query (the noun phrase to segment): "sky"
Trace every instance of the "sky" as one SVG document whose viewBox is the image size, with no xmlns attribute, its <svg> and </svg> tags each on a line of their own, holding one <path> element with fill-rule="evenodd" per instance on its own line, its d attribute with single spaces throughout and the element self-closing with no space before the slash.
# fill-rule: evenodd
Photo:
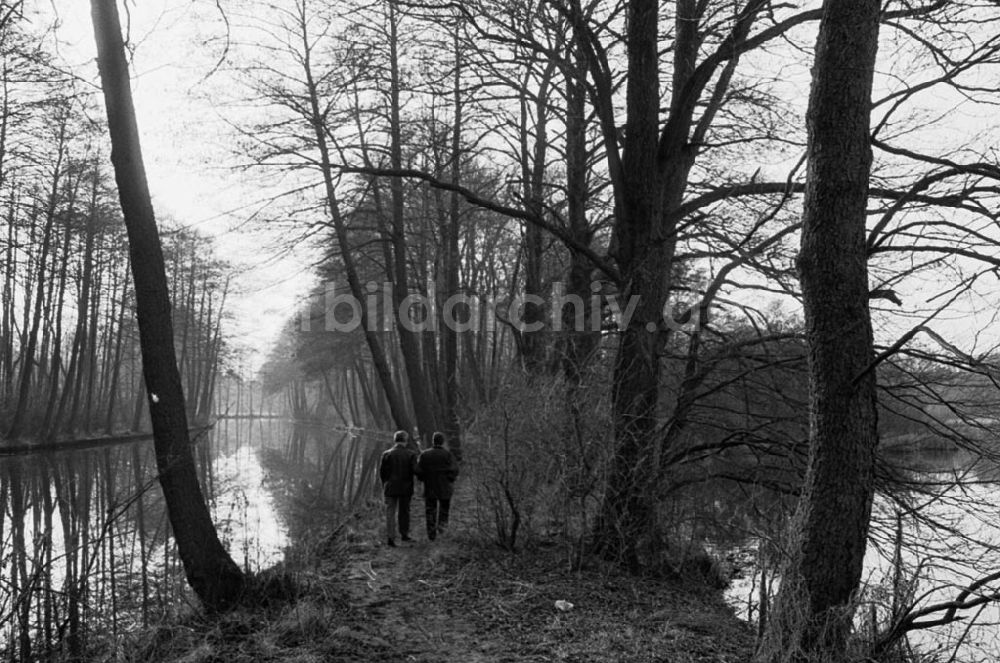
<svg viewBox="0 0 1000 663">
<path fill-rule="evenodd" d="M 133 53 L 133 93 L 147 174 L 157 216 L 214 237 L 218 255 L 238 267 L 227 307 L 233 318 L 227 327 L 236 347 L 246 349 L 238 369 L 248 377 L 265 360 L 267 351 L 313 281 L 308 250 L 296 251 L 294 256 L 276 249 L 285 231 L 246 221 L 259 207 L 264 193 L 253 177 L 237 170 L 236 137 L 225 119 L 226 110 L 218 101 L 229 98 L 232 84 L 224 71 L 214 71 L 225 51 L 226 26 L 215 3 L 198 0 L 143 0 L 128 4 L 130 15 L 121 15 Z M 88 1 L 78 0 L 58 7 L 57 35 L 61 57 L 96 90 L 98 79 Z"/>
<path fill-rule="evenodd" d="M 228 329 L 239 345 L 248 349 L 242 369 L 246 374 L 258 367 L 283 324 L 288 320 L 313 281 L 309 266 L 312 254 L 304 245 L 292 254 L 280 254 L 271 248 L 287 231 L 245 222 L 256 211 L 263 195 L 259 181 L 235 168 L 238 141 L 224 118 L 239 111 L 223 102 L 234 97 L 233 82 L 224 71 L 212 72 L 225 53 L 226 25 L 216 3 L 210 0 L 144 0 L 130 3 L 128 39 L 133 46 L 133 88 L 149 181 L 158 215 L 214 237 L 220 255 L 240 267 L 235 280 L 237 290 L 228 307 L 234 318 Z M 62 56 L 96 87 L 97 75 L 88 2 L 81 0 L 59 7 Z M 996 342 L 992 333 L 987 341 L 980 334 L 995 325 L 992 287 L 985 300 L 961 308 L 951 319 L 938 319 L 931 325 L 968 350 L 983 350 Z M 938 139 L 954 142 L 957 133 L 966 141 L 984 124 L 983 118 L 959 113 L 952 113 L 950 131 Z M 880 80 L 891 86 L 892 71 L 900 63 L 888 62 Z M 899 319 L 882 332 L 887 339 L 899 335 Z M 914 292 L 902 293 L 912 303 L 923 301 L 919 283 Z M 808 81 L 799 81 L 799 95 L 805 99 Z M 955 100 L 939 99 L 937 103 L 950 107 Z M 790 164 L 773 164 L 778 171 Z M 927 293 L 936 290 L 928 284 Z M 239 3 L 224 3 L 230 8 Z"/>
</svg>

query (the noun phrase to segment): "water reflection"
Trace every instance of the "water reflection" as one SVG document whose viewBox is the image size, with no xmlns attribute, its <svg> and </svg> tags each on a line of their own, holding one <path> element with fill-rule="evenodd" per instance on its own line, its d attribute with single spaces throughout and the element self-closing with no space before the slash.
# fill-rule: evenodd
<svg viewBox="0 0 1000 663">
<path fill-rule="evenodd" d="M 270 566 L 279 561 L 288 542 L 287 527 L 279 515 L 270 491 L 269 479 L 260 462 L 257 450 L 243 446 L 234 453 L 217 459 L 214 465 L 214 483 L 213 518 L 224 544 L 237 562 L 242 561 L 244 568 L 256 570 Z"/>
<path fill-rule="evenodd" d="M 907 613 L 954 601 L 972 582 L 1000 570 L 1000 514 L 997 507 L 1000 494 L 1000 464 L 957 448 L 916 451 L 891 456 L 893 479 L 908 487 L 893 496 L 877 493 L 873 506 L 871 534 L 865 561 L 864 587 L 857 616 L 859 629 L 867 633 L 881 631 Z M 968 610 L 957 610 L 954 622 L 911 631 L 908 640 L 922 651 L 943 656 L 942 660 L 1000 660 L 1000 607 L 993 600 Z M 773 597 L 779 582 L 771 577 L 776 561 L 760 551 L 764 537 L 752 537 L 742 543 L 752 564 L 727 590 L 727 599 L 742 619 L 757 622 L 762 599 L 761 583 L 768 585 L 764 595 Z M 1000 582 L 992 582 L 965 596 L 965 600 L 996 593 Z M 945 609 L 927 613 L 920 621 L 924 623 L 946 616 Z"/>
<path fill-rule="evenodd" d="M 5 659 L 27 661 L 59 656 L 81 657 L 99 655 L 88 648 L 116 640 L 118 635 L 193 602 L 172 542 L 162 496 L 156 478 L 151 440 L 98 448 L 0 459 L 0 651 Z M 315 503 L 360 499 L 374 489 L 372 457 L 381 447 L 375 441 L 317 428 L 294 427 L 279 420 L 224 420 L 197 442 L 196 453 L 202 485 L 221 536 L 236 561 L 252 572 L 279 562 L 289 541 L 288 515 L 293 502 Z"/>
</svg>

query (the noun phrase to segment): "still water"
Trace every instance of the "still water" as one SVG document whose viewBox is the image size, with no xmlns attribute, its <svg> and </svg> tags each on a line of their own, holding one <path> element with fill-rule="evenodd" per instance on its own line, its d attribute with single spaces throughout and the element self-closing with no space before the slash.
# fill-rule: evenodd
<svg viewBox="0 0 1000 663">
<path fill-rule="evenodd" d="M 156 474 L 152 440 L 89 449 L 0 458 L 0 652 L 6 660 L 31 660 L 86 653 L 95 632 L 114 640 L 121 633 L 176 612 L 196 602 L 186 585 L 172 539 Z M 374 487 L 372 458 L 385 444 L 376 438 L 315 427 L 294 426 L 279 420 L 222 420 L 198 439 L 195 449 L 201 482 L 219 533 L 234 559 L 248 571 L 257 571 L 281 561 L 303 506 L 335 506 L 366 497 Z"/>
<path fill-rule="evenodd" d="M 863 579 L 864 587 L 856 614 L 857 628 L 868 635 L 881 631 L 905 615 L 926 611 L 916 622 L 925 626 L 908 632 L 909 645 L 922 653 L 937 655 L 937 660 L 965 663 L 1000 660 L 1000 578 L 963 595 L 963 590 L 1000 570 L 1000 466 L 994 461 L 985 461 L 961 450 L 944 451 L 898 454 L 891 459 L 901 478 L 912 487 L 890 498 L 884 492 L 876 495 Z M 741 618 L 756 623 L 759 617 L 762 579 L 772 597 L 781 580 L 774 576 L 773 563 L 766 560 L 769 536 L 751 536 L 743 549 L 753 560 L 748 570 L 727 589 L 727 599 Z M 946 606 L 957 602 L 969 606 L 949 613 Z"/>
</svg>

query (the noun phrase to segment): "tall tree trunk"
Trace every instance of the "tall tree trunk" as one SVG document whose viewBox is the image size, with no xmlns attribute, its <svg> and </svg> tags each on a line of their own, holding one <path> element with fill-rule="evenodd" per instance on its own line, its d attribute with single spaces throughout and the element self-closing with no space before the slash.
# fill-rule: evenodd
<svg viewBox="0 0 1000 663">
<path fill-rule="evenodd" d="M 115 408 L 110 404 L 117 393 L 117 384 L 121 360 L 121 341 L 123 329 L 123 292 L 127 285 L 118 275 L 115 263 L 105 265 L 109 286 L 104 317 L 108 322 L 103 335 L 100 365 L 100 379 L 95 389 L 98 409 L 95 413 L 95 426 L 102 426 L 109 411 Z"/>
<path fill-rule="evenodd" d="M 55 219 L 59 188 L 62 172 L 62 165 L 65 155 L 66 121 L 60 128 L 57 158 L 54 168 L 53 179 L 45 215 L 45 224 L 42 233 L 42 242 L 41 253 L 39 257 L 35 299 L 30 331 L 27 331 L 26 342 L 21 343 L 21 371 L 18 385 L 16 407 L 7 436 L 12 439 L 18 438 L 23 434 L 28 405 L 30 398 L 32 376 L 45 298 L 46 264 L 51 249 L 53 224 Z"/>
<path fill-rule="evenodd" d="M 192 341 L 192 328 L 194 324 L 194 307 L 196 295 L 196 273 L 195 240 L 193 236 L 188 243 L 190 250 L 190 267 L 187 271 L 187 278 L 182 281 L 181 288 L 181 305 L 174 308 L 174 319 L 182 325 L 179 342 L 180 354 L 178 360 L 178 366 L 182 376 L 182 384 L 186 384 L 185 392 L 189 399 L 194 398 L 191 388 L 191 375 L 193 371 L 192 365 L 196 358 L 192 359 L 190 347 Z M 183 256 L 185 247 L 182 241 L 177 248 L 178 254 Z M 193 411 L 188 403 L 188 417 L 193 419 Z M 180 269 L 177 275 L 179 281 L 182 277 Z M 194 330 L 193 337 L 197 337 L 197 330 Z"/>
<path fill-rule="evenodd" d="M 49 392 L 45 411 L 40 430 L 43 437 L 52 437 L 56 432 L 57 423 L 54 418 L 60 391 L 60 375 L 62 371 L 62 337 L 63 309 L 67 279 L 71 234 L 70 229 L 67 225 L 64 230 L 60 264 L 58 275 L 56 304 L 53 311 L 54 321 L 54 345 L 50 360 Z M 68 377 L 63 388 L 68 390 L 69 384 Z"/>
<path fill-rule="evenodd" d="M 14 283 L 14 276 L 16 267 L 15 240 L 15 227 L 17 191 L 13 184 L 10 188 L 10 196 L 7 214 L 7 234 L 3 262 L 3 281 L 0 296 L 0 397 L 0 401 L 10 402 L 14 378 L 13 373 L 13 359 Z M 0 185 L 8 185 L 6 171 L 7 138 L 10 115 L 8 86 L 9 82 L 9 68 L 5 58 L 2 69 L 2 78 L 0 82 L 3 98 L 0 108 Z"/>
<path fill-rule="evenodd" d="M 110 435 L 114 429 L 114 416 L 118 395 L 118 387 L 122 357 L 122 345 L 125 322 L 125 302 L 126 296 L 124 290 L 120 294 L 117 321 L 113 333 L 114 352 L 108 369 L 110 373 L 108 381 L 107 396 L 107 409 L 105 419 L 105 432 Z"/>
<path fill-rule="evenodd" d="M 228 276 L 224 283 L 218 309 L 215 318 L 214 332 L 207 348 L 206 364 L 204 376 L 204 383 L 202 389 L 202 398 L 197 411 L 200 418 L 205 421 L 210 420 L 214 403 L 215 387 L 219 372 L 222 342 L 221 327 L 230 282 Z M 260 408 L 263 415 L 263 390 L 262 390 Z M 210 329 L 207 333 L 212 333 Z"/>
<path fill-rule="evenodd" d="M 91 291 L 90 304 L 89 327 L 86 337 L 85 352 L 81 354 L 82 388 L 83 395 L 82 410 L 82 420 L 85 430 L 91 430 L 93 422 L 93 413 L 95 394 L 95 380 L 97 376 L 97 354 L 98 322 L 100 318 L 100 306 L 102 302 L 103 282 L 104 275 L 103 270 L 99 270 L 92 275 L 90 287 Z"/>
<path fill-rule="evenodd" d="M 449 446 L 458 459 L 462 458 L 458 408 L 459 384 L 458 355 L 458 333 L 453 324 L 455 315 L 442 326 L 442 352 L 444 368 L 444 431 L 449 439 Z M 461 217 L 460 198 L 457 193 L 452 193 L 446 223 L 444 228 L 443 267 L 444 290 L 441 294 L 443 301 L 459 294 L 459 270 L 460 266 L 459 237 Z M 453 45 L 455 58 L 453 93 L 454 112 L 451 141 L 451 179 L 454 184 L 460 184 L 462 169 L 462 143 L 463 117 L 462 83 L 463 59 L 459 38 L 461 23 L 456 20 Z M 474 311 L 469 310 L 462 313 L 472 316 Z"/>
<path fill-rule="evenodd" d="M 76 429 L 76 421 L 81 396 L 83 364 L 87 346 L 88 328 L 87 322 L 90 312 L 90 299 L 93 289 L 94 259 L 94 246 L 97 236 L 97 199 L 99 174 L 95 163 L 90 196 L 90 205 L 87 216 L 83 257 L 83 270 L 77 302 L 76 321 L 76 331 L 73 336 L 73 345 L 70 351 L 69 368 L 66 372 L 66 384 L 59 402 L 59 407 L 54 426 L 59 427 L 65 413 L 67 404 L 71 398 L 73 404 L 69 417 L 61 427 L 68 433 Z"/>
<path fill-rule="evenodd" d="M 653 517 L 650 503 L 653 480 L 652 445 L 659 392 L 660 367 L 657 327 L 668 290 L 670 256 L 664 255 L 672 242 L 659 231 L 664 201 L 664 178 L 657 151 L 659 119 L 658 0 L 635 0 L 629 4 L 627 56 L 629 63 L 626 93 L 627 117 L 621 162 L 620 187 L 616 209 L 617 216 L 615 256 L 621 268 L 624 286 L 619 295 L 622 308 L 634 297 L 637 303 L 634 313 L 620 330 L 619 347 L 613 370 L 612 399 L 616 450 L 597 538 L 607 554 L 621 558 L 633 569 L 640 564 L 639 548 L 649 536 Z"/>
<path fill-rule="evenodd" d="M 405 204 L 402 178 L 392 178 L 390 185 L 391 201 L 390 205 L 393 285 L 393 298 L 396 314 L 396 325 L 417 426 L 421 435 L 429 447 L 429 436 L 435 431 L 435 409 L 430 399 L 431 389 L 421 365 L 420 339 L 416 332 L 410 329 L 405 301 L 409 294 L 405 220 Z M 393 169 L 402 170 L 401 79 L 398 46 L 398 34 L 399 20 L 396 0 L 388 0 L 390 79 L 389 98 L 390 130 L 390 164 Z"/>
<path fill-rule="evenodd" d="M 639 547 L 654 540 L 649 536 L 656 525 L 654 504 L 657 488 L 668 480 L 658 474 L 657 418 L 660 393 L 660 352 L 670 335 L 661 318 L 669 295 L 677 240 L 676 223 L 692 166 L 730 80 L 733 67 L 766 0 L 749 0 L 734 17 L 732 28 L 715 52 L 698 64 L 705 33 L 698 28 L 707 6 L 696 0 L 677 0 L 670 109 L 665 123 L 659 117 L 659 0 L 631 0 L 627 7 L 626 54 L 627 58 L 625 131 L 621 153 L 608 62 L 590 46 L 586 19 L 578 1 L 572 0 L 567 16 L 573 22 L 576 41 L 583 49 L 592 80 L 588 88 L 599 121 L 615 202 L 615 220 L 609 252 L 619 265 L 619 302 L 623 310 L 637 297 L 630 319 L 622 327 L 612 382 L 612 403 L 616 447 L 597 539 L 609 552 L 621 553 L 633 567 L 639 560 Z M 701 97 L 712 79 L 717 81 L 708 104 Z M 725 63 L 726 68 L 716 77 L 717 70 Z"/>
<path fill-rule="evenodd" d="M 205 362 L 204 353 L 205 344 L 203 341 L 206 335 L 210 338 L 212 333 L 211 318 L 211 306 L 208 302 L 208 287 L 207 278 L 202 278 L 196 319 L 193 310 L 188 314 L 193 321 L 194 332 L 190 336 L 191 347 L 189 357 L 185 371 L 186 391 L 189 401 L 189 416 L 192 420 L 196 419 L 198 405 L 200 401 L 201 375 Z M 206 304 L 208 307 L 206 316 Z"/>
<path fill-rule="evenodd" d="M 163 488 L 168 514 L 188 582 L 208 610 L 225 609 L 233 605 L 244 588 L 244 577 L 219 540 L 199 485 L 189 437 L 184 400 L 175 354 L 170 305 L 162 251 L 143 164 L 121 33 L 116 0 L 91 0 L 92 16 L 101 78 L 112 145 L 112 159 L 129 241 L 133 279 L 135 286 L 145 382 L 147 388 L 160 483 Z"/>
<path fill-rule="evenodd" d="M 865 226 L 870 169 L 870 103 L 881 7 L 878 0 L 825 0 L 820 25 L 807 118 L 808 140 L 808 166 L 799 267 L 804 302 L 810 378 L 810 458 L 796 522 L 798 529 L 757 661 L 770 663 L 802 659 L 831 661 L 846 660 L 846 642 L 850 632 L 854 600 L 861 576 L 873 496 L 874 451 L 877 440 L 874 358 L 870 317 Z"/>
<path fill-rule="evenodd" d="M 11 402 L 14 377 L 13 365 L 14 347 L 13 343 L 14 335 L 13 325 L 15 317 L 14 306 L 14 274 L 16 270 L 17 262 L 15 250 L 14 214 L 16 193 L 12 191 L 7 220 L 7 242 L 4 253 L 4 271 L 2 291 L 0 295 L 0 396 L 4 402 Z"/>
<path fill-rule="evenodd" d="M 25 275 L 22 290 L 23 305 L 21 307 L 21 321 L 19 326 L 15 321 L 14 326 L 17 331 L 19 351 L 15 365 L 15 370 L 24 360 L 24 350 L 28 344 L 28 338 L 33 309 L 33 295 L 38 270 L 32 266 L 33 259 L 29 252 L 22 260 L 23 267 L 22 271 Z M 37 198 L 33 198 L 28 214 L 27 247 L 35 247 L 43 243 L 38 239 L 40 211 Z"/>
<path fill-rule="evenodd" d="M 309 98 L 309 120 L 313 127 L 320 156 L 320 168 L 323 179 L 326 202 L 340 249 L 345 272 L 353 296 L 359 304 L 361 324 L 373 363 L 390 408 L 395 426 L 408 431 L 411 427 L 404 401 L 392 378 L 389 362 L 375 325 L 369 321 L 377 320 L 377 311 L 369 311 L 365 294 L 351 248 L 346 223 L 341 212 L 335 186 L 325 125 L 325 114 L 321 111 L 318 87 L 313 75 L 307 11 L 304 1 L 299 6 L 299 15 L 303 54 L 302 66 Z"/>
<path fill-rule="evenodd" d="M 585 71 L 580 56 L 574 52 L 573 57 L 576 65 L 566 79 L 566 111 L 565 118 L 567 219 L 572 237 L 582 245 L 589 246 L 594 232 L 587 224 L 586 213 L 588 192 L 587 179 L 587 164 Z M 599 325 L 592 325 L 591 261 L 578 251 L 571 250 L 566 292 L 571 297 L 578 297 L 583 304 L 579 313 L 569 305 L 563 307 L 562 315 L 564 339 L 561 356 L 563 371 L 571 385 L 579 385 L 583 368 L 597 346 L 600 336 Z M 577 403 L 571 386 L 570 404 Z M 582 319 L 583 325 L 576 324 Z"/>
<path fill-rule="evenodd" d="M 534 105 L 534 127 L 530 126 L 531 113 L 527 90 L 534 71 L 533 67 L 528 69 L 522 81 L 525 97 L 520 100 L 520 143 L 523 197 L 526 205 L 534 214 L 543 215 L 545 200 L 545 171 L 548 147 L 549 90 L 556 63 L 550 62 L 541 73 Z M 523 231 L 524 265 L 524 284 L 523 329 L 519 330 L 522 341 L 520 345 L 525 368 L 532 373 L 540 371 L 544 366 L 547 347 L 545 329 L 545 308 L 539 301 L 544 300 L 543 281 L 544 236 L 541 228 L 536 224 L 525 224 Z M 533 132 L 533 145 L 530 141 Z"/>
</svg>

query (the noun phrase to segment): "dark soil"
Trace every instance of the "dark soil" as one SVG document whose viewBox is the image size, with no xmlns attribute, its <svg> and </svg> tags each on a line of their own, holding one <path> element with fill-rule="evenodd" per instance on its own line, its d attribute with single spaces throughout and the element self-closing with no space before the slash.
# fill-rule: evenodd
<svg viewBox="0 0 1000 663">
<path fill-rule="evenodd" d="M 540 545 L 512 554 L 491 546 L 460 516 L 446 536 L 429 543 L 418 526 L 413 541 L 390 548 L 384 544 L 379 505 L 372 504 L 332 536 L 313 526 L 312 544 L 299 543 L 285 569 L 267 574 L 250 607 L 217 617 L 193 617 L 142 635 L 124 656 L 127 660 L 197 662 L 201 661 L 486 662 L 733 662 L 749 660 L 752 644 L 751 629 L 734 617 L 718 592 L 702 585 L 628 575 L 611 565 L 597 564 L 583 571 L 571 571 L 560 545 Z M 283 600 L 293 585 L 299 589 L 295 601 Z M 413 507 L 415 522 L 424 504 L 416 498 Z"/>
</svg>

